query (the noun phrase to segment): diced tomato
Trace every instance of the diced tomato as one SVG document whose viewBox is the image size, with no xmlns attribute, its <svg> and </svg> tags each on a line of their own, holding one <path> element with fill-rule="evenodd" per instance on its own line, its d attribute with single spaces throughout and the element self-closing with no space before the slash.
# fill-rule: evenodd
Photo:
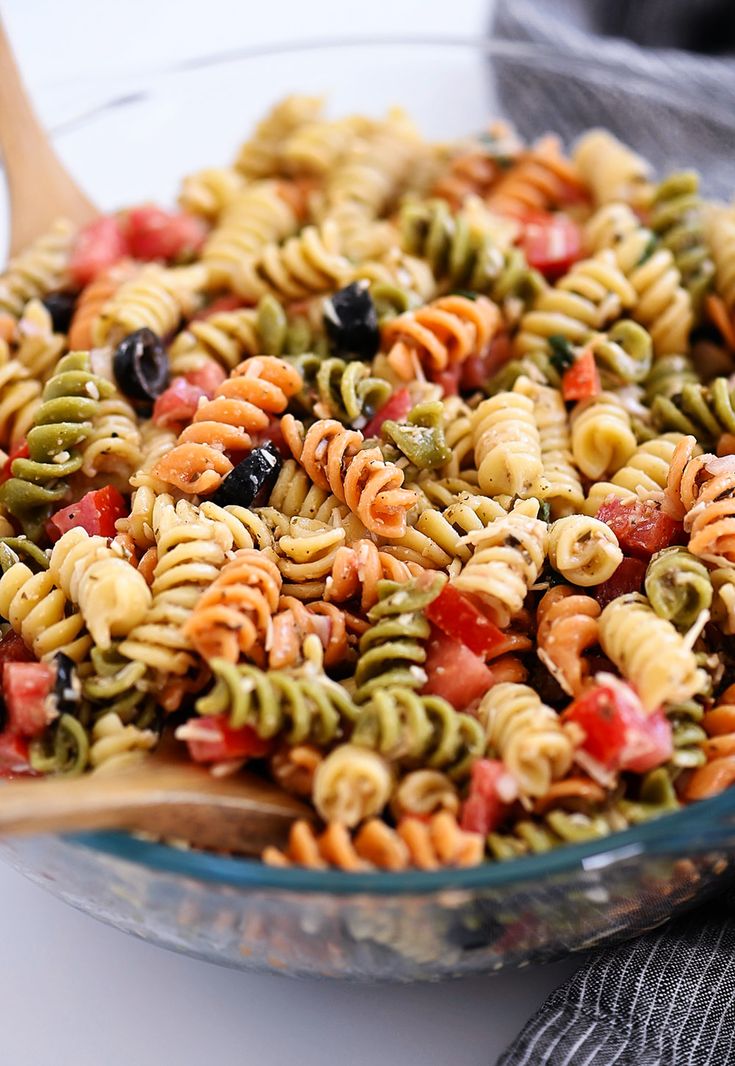
<svg viewBox="0 0 735 1066">
<path fill-rule="evenodd" d="M 232 311 L 247 306 L 246 302 L 240 297 L 234 294 L 230 294 L 221 296 L 197 311 L 189 320 L 192 322 L 205 320 L 215 314 Z"/>
<path fill-rule="evenodd" d="M 28 648 L 20 635 L 10 629 L 0 641 L 0 677 L 6 663 L 15 662 L 35 662 L 36 658 L 32 651 Z"/>
<path fill-rule="evenodd" d="M 188 424 L 192 421 L 201 400 L 207 398 L 207 393 L 201 388 L 188 382 L 185 377 L 176 377 L 171 384 L 155 401 L 152 419 L 157 426 L 172 426 L 177 427 Z"/>
<path fill-rule="evenodd" d="M 601 390 L 600 378 L 596 365 L 593 352 L 587 348 L 564 373 L 562 377 L 562 394 L 565 401 L 583 400 L 598 395 Z"/>
<path fill-rule="evenodd" d="M 446 584 L 439 595 L 426 609 L 426 617 L 447 635 L 460 642 L 476 654 L 487 659 L 504 647 L 506 639 L 501 629 L 486 617 L 470 599 L 459 592 L 451 584 Z"/>
<path fill-rule="evenodd" d="M 595 597 L 602 608 L 620 596 L 632 592 L 640 592 L 643 586 L 647 565 L 643 560 L 631 557 L 625 557 L 610 578 L 595 588 Z"/>
<path fill-rule="evenodd" d="M 397 391 L 366 425 L 363 431 L 365 438 L 379 437 L 383 423 L 387 420 L 393 420 L 399 422 L 403 422 L 414 404 L 407 388 L 403 388 Z"/>
<path fill-rule="evenodd" d="M 460 387 L 466 391 L 473 391 L 482 389 L 498 370 L 511 358 L 512 352 L 509 334 L 501 331 L 492 341 L 487 352 L 483 355 L 471 356 L 460 365 Z"/>
<path fill-rule="evenodd" d="M 456 364 L 439 371 L 433 371 L 429 373 L 430 380 L 441 388 L 443 397 L 457 396 L 459 393 L 459 385 L 462 368 L 460 364 Z"/>
<path fill-rule="evenodd" d="M 269 753 L 273 746 L 273 741 L 261 739 L 251 727 L 247 726 L 233 730 L 228 724 L 225 716 L 193 718 L 177 731 L 177 735 L 186 742 L 190 756 L 195 762 L 210 763 L 250 758 L 260 758 Z"/>
<path fill-rule="evenodd" d="M 429 678 L 422 691 L 426 694 L 434 694 L 444 698 L 458 710 L 465 710 L 485 694 L 494 682 L 493 674 L 482 659 L 463 644 L 447 635 L 434 626 L 427 647 L 427 657 L 424 667 Z"/>
<path fill-rule="evenodd" d="M 102 489 L 89 491 L 77 502 L 56 512 L 50 519 L 50 523 L 61 535 L 73 528 L 82 527 L 90 536 L 95 535 L 106 537 L 115 537 L 117 520 L 128 514 L 129 510 L 125 499 L 117 489 L 111 486 L 106 486 Z"/>
<path fill-rule="evenodd" d="M 200 389 L 206 394 L 208 398 L 212 398 L 216 390 L 223 382 L 227 378 L 227 374 L 223 367 L 213 360 L 209 360 L 206 364 L 196 370 L 187 372 L 184 376 L 186 380 L 192 385 Z"/>
<path fill-rule="evenodd" d="M 28 742 L 25 738 L 5 730 L 5 732 L 0 733 L 0 778 L 11 778 L 21 775 L 28 775 L 33 773 L 29 761 L 29 749 Z"/>
<path fill-rule="evenodd" d="M 672 755 L 673 747 L 670 723 L 661 710 L 646 714 L 635 691 L 629 685 L 610 675 L 602 675 L 606 680 L 581 694 L 562 714 L 562 719 L 580 726 L 584 736 L 580 747 L 604 770 L 627 770 L 643 773 L 667 761 Z"/>
<path fill-rule="evenodd" d="M 616 535 L 619 545 L 625 554 L 648 560 L 656 552 L 672 544 L 681 542 L 683 531 L 682 524 L 664 513 L 654 502 L 637 500 L 623 501 L 612 496 L 599 507 L 596 517 L 609 526 Z"/>
<path fill-rule="evenodd" d="M 150 203 L 130 209 L 125 216 L 125 229 L 131 254 L 138 259 L 176 261 L 189 260 L 198 252 L 206 236 L 207 228 L 202 220 L 194 216 L 179 212 L 169 212 Z"/>
<path fill-rule="evenodd" d="M 0 471 L 0 485 L 6 482 L 12 475 L 12 465 L 16 458 L 29 458 L 30 453 L 27 441 L 23 438 L 10 453 L 5 463 Z"/>
<path fill-rule="evenodd" d="M 48 698 L 55 682 L 55 669 L 48 663 L 14 661 L 5 663 L 3 667 L 3 691 L 8 717 L 8 731 L 27 737 L 38 736 L 56 716 L 57 712 L 53 709 Z"/>
<path fill-rule="evenodd" d="M 114 216 L 101 216 L 81 229 L 77 235 L 72 249 L 69 266 L 69 271 L 75 283 L 80 287 L 85 286 L 102 272 L 110 267 L 129 254 L 128 243 L 118 218 Z"/>
<path fill-rule="evenodd" d="M 264 429 L 251 433 L 252 447 L 255 448 L 261 446 L 267 442 L 273 443 L 283 457 L 287 458 L 291 457 L 291 453 L 283 435 L 280 418 L 275 417 L 271 417 L 268 424 Z"/>
<path fill-rule="evenodd" d="M 484 836 L 496 829 L 502 821 L 510 803 L 515 797 L 514 780 L 500 760 L 482 758 L 473 762 L 468 797 L 461 806 L 460 825 L 463 830 L 481 833 Z"/>
<path fill-rule="evenodd" d="M 554 214 L 539 212 L 527 216 L 524 220 L 524 229 L 520 244 L 531 267 L 539 271 L 549 280 L 555 280 L 565 274 L 573 264 L 582 258 L 583 248 L 581 228 L 572 218 L 563 213 Z"/>
</svg>

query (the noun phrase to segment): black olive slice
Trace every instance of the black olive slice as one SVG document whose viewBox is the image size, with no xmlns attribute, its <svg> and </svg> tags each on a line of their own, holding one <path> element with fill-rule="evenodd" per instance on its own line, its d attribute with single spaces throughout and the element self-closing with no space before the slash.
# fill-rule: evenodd
<svg viewBox="0 0 735 1066">
<path fill-rule="evenodd" d="M 282 457 L 273 442 L 268 442 L 256 448 L 230 472 L 210 499 L 221 507 L 232 504 L 249 507 L 265 489 L 275 482 L 282 464 Z"/>
<path fill-rule="evenodd" d="M 367 281 L 354 282 L 333 294 L 324 304 L 323 315 L 325 328 L 336 353 L 346 359 L 371 359 L 377 352 L 381 343 L 376 310 Z"/>
<path fill-rule="evenodd" d="M 53 331 L 57 333 L 68 333 L 76 303 L 76 295 L 69 293 L 60 292 L 49 294 L 43 298 L 42 303 L 51 315 Z"/>
<path fill-rule="evenodd" d="M 55 655 L 53 660 L 56 671 L 56 676 L 52 692 L 55 706 L 59 713 L 76 713 L 81 697 L 81 687 L 77 675 L 74 661 L 64 653 L 60 652 Z"/>
<path fill-rule="evenodd" d="M 126 336 L 117 347 L 113 359 L 113 372 L 119 388 L 129 398 L 140 401 L 153 401 L 167 388 L 169 381 L 169 368 L 167 352 L 160 338 L 149 328 L 141 328 Z"/>
</svg>

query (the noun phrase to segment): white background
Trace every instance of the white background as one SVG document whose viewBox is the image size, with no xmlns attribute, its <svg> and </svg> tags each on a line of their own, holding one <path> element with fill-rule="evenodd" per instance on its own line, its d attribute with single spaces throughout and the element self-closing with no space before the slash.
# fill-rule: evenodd
<svg viewBox="0 0 735 1066">
<path fill-rule="evenodd" d="M 318 1066 L 340 1061 L 353 1066 L 474 1066 L 491 1063 L 549 992 L 575 968 L 574 963 L 443 985 L 391 986 L 348 986 L 240 974 L 154 949 L 75 912 L 0 865 L 0 1063 L 9 1066 L 195 1066 L 204 1063 Z M 0 0 L 0 5 L 39 111 L 50 122 L 67 105 L 103 100 L 106 87 L 131 72 L 153 70 L 167 63 L 238 45 L 346 35 L 411 32 L 477 34 L 486 27 L 490 9 L 484 0 L 371 0 L 366 5 L 343 0 L 177 1 L 125 0 Z"/>
</svg>

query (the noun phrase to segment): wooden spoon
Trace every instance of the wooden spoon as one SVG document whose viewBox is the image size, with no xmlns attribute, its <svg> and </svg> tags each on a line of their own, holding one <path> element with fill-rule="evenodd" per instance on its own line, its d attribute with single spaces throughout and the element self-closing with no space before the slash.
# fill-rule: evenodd
<svg viewBox="0 0 735 1066">
<path fill-rule="evenodd" d="M 52 147 L 35 113 L 24 86 L 3 23 L 0 19 L 0 140 L 11 203 L 10 234 L 10 256 L 16 255 L 47 230 L 57 218 L 63 217 L 78 225 L 83 225 L 98 215 L 98 210 L 73 180 Z"/>
<path fill-rule="evenodd" d="M 270 782 L 243 772 L 220 778 L 168 751 L 159 751 L 125 769 L 108 773 L 90 774 L 73 779 L 61 778 L 15 780 L 0 785 L 0 835 L 23 835 L 117 828 L 144 831 L 162 839 L 184 840 L 197 847 L 258 856 L 268 844 L 285 845 L 290 824 L 298 818 L 313 819 L 314 815 L 305 805 Z"/>
</svg>

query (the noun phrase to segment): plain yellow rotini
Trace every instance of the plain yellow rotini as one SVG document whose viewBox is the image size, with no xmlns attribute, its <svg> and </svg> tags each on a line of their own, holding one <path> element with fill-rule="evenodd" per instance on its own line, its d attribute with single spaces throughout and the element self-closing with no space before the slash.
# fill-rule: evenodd
<svg viewBox="0 0 735 1066">
<path fill-rule="evenodd" d="M 715 281 L 716 289 L 731 315 L 735 312 L 735 210 L 731 207 L 725 207 L 721 205 L 708 205 L 703 213 L 705 237 L 715 265 Z"/>
<path fill-rule="evenodd" d="M 489 496 L 507 494 L 524 498 L 532 495 L 543 472 L 539 431 L 534 415 L 534 402 L 520 390 L 524 387 L 524 379 L 520 379 L 513 392 L 501 392 L 481 403 L 471 416 L 472 436 L 480 489 Z"/>
<path fill-rule="evenodd" d="M 82 527 L 76 527 L 63 534 L 53 547 L 48 573 L 66 596 L 77 605 L 96 645 L 103 649 L 110 648 L 113 638 L 127 635 L 143 618 L 151 603 L 151 592 L 143 576 L 111 548 L 103 536 L 90 536 Z"/>
<path fill-rule="evenodd" d="M 153 575 L 151 590 L 152 600 L 142 618 L 128 630 L 126 638 L 119 646 L 120 653 L 133 661 L 143 662 L 160 681 L 169 675 L 182 675 L 195 665 L 194 647 L 182 631 L 202 593 L 217 577 L 233 545 L 232 535 L 225 524 L 212 520 L 202 521 L 197 507 L 188 501 L 175 502 L 170 495 L 157 496 L 153 511 L 152 522 L 158 559 Z"/>
<path fill-rule="evenodd" d="M 19 255 L 11 260 L 0 278 L 0 310 L 19 318 L 29 300 L 46 296 L 50 292 L 63 288 L 67 278 L 67 267 L 75 232 L 73 225 L 65 219 L 55 221 L 52 227 Z"/>
<path fill-rule="evenodd" d="M 624 310 L 633 307 L 636 301 L 636 291 L 616 263 L 615 256 L 611 251 L 602 251 L 593 257 L 578 262 L 551 288 L 544 290 L 536 299 L 532 308 L 521 317 L 519 332 L 513 340 L 514 351 L 519 355 L 549 350 L 549 337 L 561 336 L 572 344 L 583 344 L 595 333 L 618 318 Z"/>
<path fill-rule="evenodd" d="M 297 235 L 286 240 L 282 246 L 272 243 L 265 246 L 260 253 L 244 260 L 236 269 L 232 283 L 234 290 L 246 299 L 256 300 L 268 293 L 287 300 L 299 300 L 309 296 L 339 288 L 350 278 L 353 269 L 350 262 L 342 253 L 338 229 L 328 220 L 321 227 L 307 226 Z"/>
<path fill-rule="evenodd" d="M 585 182 L 591 190 L 597 206 L 619 200 L 639 208 L 649 205 L 653 192 L 651 164 L 605 129 L 598 128 L 587 131 L 577 142 L 573 152 L 573 158 Z"/>
<path fill-rule="evenodd" d="M 205 168 L 184 178 L 178 198 L 179 206 L 185 211 L 202 217 L 210 222 L 216 223 L 225 209 L 229 206 L 246 184 L 242 176 L 234 167 Z"/>
<path fill-rule="evenodd" d="M 578 512 L 584 502 L 584 492 L 575 463 L 576 457 L 572 453 L 568 413 L 559 390 L 522 378 L 516 384 L 514 390 L 521 392 L 532 400 L 534 419 L 538 429 L 543 471 L 535 493 L 538 498 L 548 503 L 553 519 Z"/>
<path fill-rule="evenodd" d="M 663 490 L 666 484 L 669 468 L 676 446 L 683 437 L 681 433 L 668 433 L 644 443 L 638 446 L 628 461 L 613 477 L 610 482 L 596 482 L 590 487 L 584 507 L 585 514 L 594 516 L 603 502 L 611 495 L 621 500 L 633 500 L 639 497 L 648 497 Z"/>
<path fill-rule="evenodd" d="M 592 480 L 611 477 L 628 461 L 635 451 L 637 442 L 631 424 L 630 416 L 615 393 L 603 392 L 596 396 L 576 404 L 571 415 L 571 444 L 574 460 L 582 473 Z"/>
<path fill-rule="evenodd" d="M 140 429 L 135 411 L 124 398 L 118 396 L 99 401 L 92 422 L 92 428 L 84 442 L 82 450 L 83 459 L 82 472 L 88 479 L 104 474 L 104 484 L 111 484 L 127 492 L 130 476 L 139 469 L 143 457 Z"/>
<path fill-rule="evenodd" d="M 561 518 L 552 524 L 549 531 L 548 557 L 553 568 L 573 584 L 584 587 L 598 585 L 610 578 L 622 561 L 623 555 L 614 532 L 609 526 L 593 517 L 576 514 Z"/>
<path fill-rule="evenodd" d="M 13 449 L 26 435 L 29 429 L 33 426 L 35 413 L 41 403 L 42 384 L 31 377 L 29 370 L 16 359 L 11 358 L 7 343 L 0 338 L 0 446 Z"/>
<path fill-rule="evenodd" d="M 476 714 L 485 727 L 489 749 L 501 759 L 517 784 L 521 798 L 542 797 L 554 781 L 564 776 L 571 767 L 574 754 L 574 745 L 555 711 L 543 703 L 538 695 L 528 686 L 511 682 L 503 682 L 492 687 L 482 699 Z"/>
<path fill-rule="evenodd" d="M 224 211 L 203 246 L 201 258 L 207 269 L 212 286 L 232 286 L 242 265 L 271 243 L 277 243 L 297 232 L 299 221 L 293 207 L 282 193 L 277 182 L 268 180 L 248 185 L 235 195 Z"/>
<path fill-rule="evenodd" d="M 587 224 L 586 235 L 591 247 L 601 255 L 604 249 L 612 251 L 618 266 L 635 290 L 636 298 L 631 306 L 633 317 L 649 330 L 656 355 L 660 356 L 685 351 L 693 322 L 693 312 L 690 295 L 681 283 L 681 277 L 670 250 L 656 243 L 653 233 L 641 223 L 630 207 L 621 203 L 613 203 L 599 210 Z"/>
<path fill-rule="evenodd" d="M 317 811 L 325 822 L 335 821 L 351 829 L 372 815 L 378 815 L 386 807 L 393 789 L 393 774 L 389 763 L 378 754 L 368 749 L 350 744 L 342 744 L 335 748 L 319 765 L 314 776 L 312 798 Z"/>
<path fill-rule="evenodd" d="M 276 103 L 256 126 L 251 137 L 240 146 L 235 163 L 236 168 L 247 178 L 253 180 L 279 172 L 283 145 L 300 127 L 318 119 L 323 108 L 322 98 L 293 94 Z"/>
<path fill-rule="evenodd" d="M 92 639 L 87 631 L 81 614 L 70 607 L 67 597 L 48 570 L 34 574 L 29 567 L 20 561 L 9 567 L 0 579 L 0 615 L 5 618 L 39 659 L 49 659 L 60 651 L 77 663 L 84 660 L 92 644 Z"/>
<path fill-rule="evenodd" d="M 207 284 L 207 271 L 205 266 L 199 263 L 188 267 L 166 268 L 151 263 L 130 280 L 122 284 L 108 303 L 104 305 L 93 327 L 93 338 L 96 345 L 114 345 L 130 333 L 141 328 L 149 328 L 160 337 L 165 337 L 178 327 L 182 317 L 191 315 L 196 309 Z"/>
<path fill-rule="evenodd" d="M 500 625 L 507 625 L 509 619 L 521 610 L 528 590 L 537 581 L 546 556 L 548 545 L 548 528 L 546 523 L 538 518 L 539 503 L 535 500 L 517 502 L 511 512 L 489 523 L 485 529 L 469 534 L 467 540 L 474 545 L 474 553 L 454 582 L 458 590 L 476 595 L 491 605 L 495 610 Z"/>
<path fill-rule="evenodd" d="M 108 712 L 100 717 L 92 727 L 89 754 L 89 761 L 93 771 L 97 774 L 115 772 L 126 769 L 139 762 L 156 745 L 158 738 L 154 731 L 141 729 L 133 724 L 125 725 L 115 712 Z"/>
<path fill-rule="evenodd" d="M 647 599 L 643 596 L 634 593 L 619 597 L 605 607 L 599 619 L 599 640 L 605 653 L 636 690 L 645 709 L 650 712 L 666 704 L 684 701 L 704 690 L 707 678 L 705 673 L 698 666 L 696 657 L 687 640 L 671 623 L 655 614 Z"/>
<path fill-rule="evenodd" d="M 15 356 L 19 363 L 28 369 L 33 378 L 43 382 L 48 378 L 66 347 L 66 337 L 62 334 L 54 333 L 51 315 L 42 302 L 35 298 L 28 302 L 18 323 L 19 341 Z"/>
</svg>

